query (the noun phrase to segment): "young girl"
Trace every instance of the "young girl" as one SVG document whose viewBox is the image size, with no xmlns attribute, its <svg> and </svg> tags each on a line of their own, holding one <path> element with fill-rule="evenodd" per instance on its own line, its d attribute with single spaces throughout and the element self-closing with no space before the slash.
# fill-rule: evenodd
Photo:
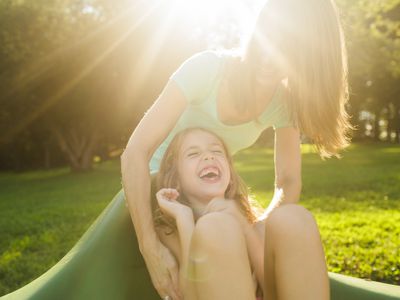
<svg viewBox="0 0 400 300">
<path fill-rule="evenodd" d="M 152 202 L 155 226 L 160 239 L 171 251 L 179 263 L 179 284 L 184 300 L 201 299 L 256 299 L 262 299 L 264 276 L 264 232 L 265 222 L 259 219 L 260 211 L 248 197 L 247 188 L 233 167 L 232 159 L 223 141 L 212 132 L 198 128 L 189 128 L 178 133 L 171 142 L 164 155 L 157 178 L 156 187 L 157 193 Z M 323 261 L 321 268 L 325 270 Z"/>
</svg>

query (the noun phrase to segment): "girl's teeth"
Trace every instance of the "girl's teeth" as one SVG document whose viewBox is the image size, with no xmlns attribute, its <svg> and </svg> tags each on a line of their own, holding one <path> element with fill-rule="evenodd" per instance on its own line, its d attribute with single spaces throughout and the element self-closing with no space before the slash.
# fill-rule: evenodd
<svg viewBox="0 0 400 300">
<path fill-rule="evenodd" d="M 211 173 L 212 174 L 216 176 L 218 176 L 219 172 L 218 173 L 218 169 L 214 168 L 208 168 L 204 169 L 201 173 L 200 176 L 202 179 L 205 175 L 206 176 Z"/>
</svg>

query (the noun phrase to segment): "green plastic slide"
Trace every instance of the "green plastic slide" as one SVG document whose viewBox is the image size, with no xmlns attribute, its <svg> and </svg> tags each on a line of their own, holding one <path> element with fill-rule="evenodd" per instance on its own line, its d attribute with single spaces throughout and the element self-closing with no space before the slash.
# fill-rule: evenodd
<svg viewBox="0 0 400 300">
<path fill-rule="evenodd" d="M 27 285 L 1 298 L 1 300 L 18 299 L 35 299 L 39 300 L 56 299 L 81 300 L 95 299 L 99 300 L 104 299 L 116 300 L 121 299 L 155 300 L 161 299 L 153 287 L 143 259 L 139 251 L 131 219 L 127 208 L 125 204 L 123 191 L 121 190 L 77 243 L 57 264 L 41 276 Z M 386 284 L 354 278 L 329 272 L 331 288 L 331 300 L 355 300 L 400 299 L 400 286 Z"/>
</svg>

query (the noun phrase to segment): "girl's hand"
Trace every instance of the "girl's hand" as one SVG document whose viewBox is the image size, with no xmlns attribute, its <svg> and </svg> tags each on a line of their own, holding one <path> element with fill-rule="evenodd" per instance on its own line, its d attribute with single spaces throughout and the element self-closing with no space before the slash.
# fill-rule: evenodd
<svg viewBox="0 0 400 300">
<path fill-rule="evenodd" d="M 175 189 L 171 188 L 163 188 L 156 193 L 156 197 L 161 210 L 167 215 L 177 220 L 179 217 L 188 215 L 189 214 L 193 214 L 192 210 L 190 207 L 179 202 L 177 200 L 179 196 L 179 192 Z"/>
</svg>

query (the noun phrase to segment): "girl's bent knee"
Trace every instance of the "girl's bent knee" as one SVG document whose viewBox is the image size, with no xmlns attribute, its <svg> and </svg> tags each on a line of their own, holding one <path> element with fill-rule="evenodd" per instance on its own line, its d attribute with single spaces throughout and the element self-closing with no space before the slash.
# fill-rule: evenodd
<svg viewBox="0 0 400 300">
<path fill-rule="evenodd" d="M 285 204 L 273 210 L 266 220 L 265 225 L 267 230 L 295 230 L 293 229 L 300 230 L 302 229 L 307 230 L 316 226 L 316 222 L 311 212 L 302 206 L 297 204 Z"/>
<path fill-rule="evenodd" d="M 242 232 L 240 224 L 235 217 L 223 212 L 211 212 L 201 217 L 197 220 L 193 234 L 193 239 L 202 239 L 203 241 L 207 240 L 215 242 L 222 241 L 226 242 L 227 239 L 238 239 L 238 235 L 242 235 Z"/>
<path fill-rule="evenodd" d="M 205 230 L 209 229 L 216 230 L 220 228 L 222 229 L 240 227 L 239 223 L 234 216 L 231 215 L 223 212 L 211 212 L 207 214 L 202 216 L 197 220 L 195 228 L 201 230 Z"/>
</svg>

